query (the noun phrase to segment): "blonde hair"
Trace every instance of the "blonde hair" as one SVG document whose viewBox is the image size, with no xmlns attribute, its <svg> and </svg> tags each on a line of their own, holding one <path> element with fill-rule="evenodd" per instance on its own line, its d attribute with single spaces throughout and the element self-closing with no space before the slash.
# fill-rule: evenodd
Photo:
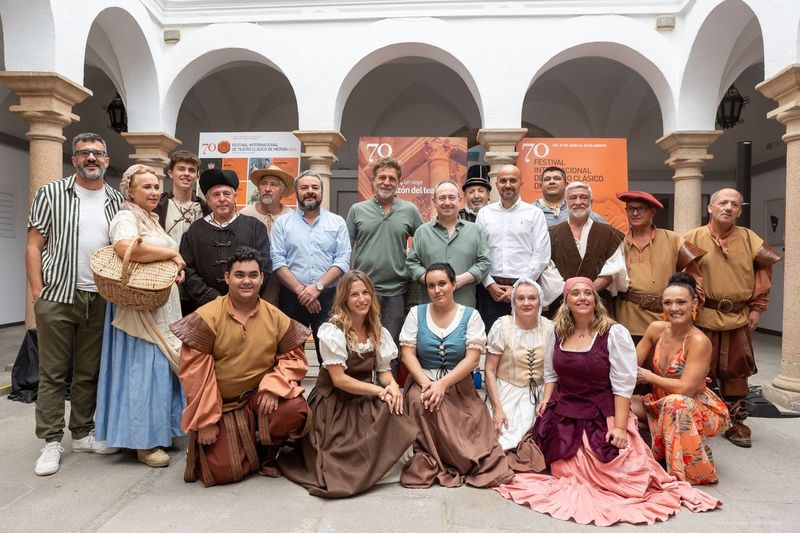
<svg viewBox="0 0 800 533">
<path fill-rule="evenodd" d="M 354 349 L 358 344 L 358 339 L 352 328 L 352 322 L 349 310 L 347 306 L 347 301 L 353 284 L 358 281 L 362 282 L 370 293 L 372 299 L 369 310 L 364 322 L 368 338 L 371 342 L 374 350 L 378 351 L 382 334 L 380 308 L 373 284 L 369 277 L 364 272 L 357 270 L 350 270 L 342 276 L 338 284 L 331 312 L 330 322 L 339 328 L 344 332 L 348 348 Z"/>
<path fill-rule="evenodd" d="M 569 295 L 567 293 L 553 320 L 554 333 L 557 338 L 562 340 L 568 338 L 575 330 L 575 323 L 572 314 L 567 305 L 567 299 Z M 595 302 L 594 315 L 589 327 L 590 334 L 605 334 L 616 322 L 608 316 L 608 313 L 599 295 L 593 287 L 592 292 Z"/>
</svg>

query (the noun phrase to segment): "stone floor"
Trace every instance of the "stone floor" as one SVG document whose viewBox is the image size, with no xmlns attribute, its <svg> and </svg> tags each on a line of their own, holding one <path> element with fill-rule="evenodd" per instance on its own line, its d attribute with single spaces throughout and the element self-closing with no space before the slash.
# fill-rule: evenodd
<svg viewBox="0 0 800 533">
<path fill-rule="evenodd" d="M 172 464 L 168 469 L 150 469 L 136 462 L 134 454 L 127 451 L 108 457 L 70 454 L 70 439 L 65 437 L 61 472 L 47 478 L 37 478 L 32 469 L 42 444 L 34 436 L 34 406 L 0 399 L 0 532 L 91 531 L 117 532 L 210 531 L 387 532 L 546 531 L 580 531 L 594 528 L 550 518 L 509 502 L 492 491 L 469 488 L 409 490 L 396 485 L 381 486 L 353 499 L 325 500 L 309 496 L 305 490 L 284 479 L 270 479 L 252 476 L 240 484 L 206 489 L 200 484 L 183 483 L 184 454 L 178 446 L 170 452 Z M 669 521 L 651 527 L 659 531 L 744 533 L 753 531 L 800 532 L 800 419 L 751 419 L 754 447 L 748 450 L 737 448 L 722 439 L 711 441 L 722 482 L 706 490 L 724 501 L 723 509 L 696 515 L 684 510 Z M 767 383 L 778 373 L 780 338 L 758 334 L 755 340 L 760 372 L 752 381 L 754 385 Z M 0 371 L 14 359 L 22 334 L 22 327 L 0 329 Z M 633 530 L 636 526 L 614 526 L 617 531 Z M 7 382 L 8 373 L 0 374 L 0 386 Z"/>
</svg>

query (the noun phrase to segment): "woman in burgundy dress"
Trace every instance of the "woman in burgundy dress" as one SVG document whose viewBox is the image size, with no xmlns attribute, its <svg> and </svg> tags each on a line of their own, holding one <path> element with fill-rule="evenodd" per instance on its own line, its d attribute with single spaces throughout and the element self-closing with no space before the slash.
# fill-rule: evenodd
<svg viewBox="0 0 800 533">
<path fill-rule="evenodd" d="M 497 489 L 504 497 L 560 519 L 605 526 L 620 522 L 651 524 L 675 514 L 683 504 L 693 511 L 706 511 L 722 505 L 718 500 L 669 475 L 654 459 L 649 449 L 638 434 L 636 417 L 630 413 L 630 398 L 636 383 L 637 363 L 634 345 L 628 331 L 609 318 L 593 287 L 593 281 L 586 278 L 571 278 L 564 285 L 564 302 L 554 318 L 555 344 L 546 348 L 544 373 L 545 387 L 538 417 L 532 431 L 533 439 L 550 468 L 550 474 L 517 474 L 512 482 Z"/>
</svg>

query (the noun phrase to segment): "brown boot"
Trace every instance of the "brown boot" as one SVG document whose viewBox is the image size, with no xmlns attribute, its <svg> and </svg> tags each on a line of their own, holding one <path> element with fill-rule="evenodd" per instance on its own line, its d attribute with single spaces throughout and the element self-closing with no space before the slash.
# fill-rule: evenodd
<svg viewBox="0 0 800 533">
<path fill-rule="evenodd" d="M 734 421 L 732 427 L 725 432 L 725 437 L 734 445 L 744 448 L 749 448 L 752 446 L 751 435 L 751 430 L 742 422 L 738 421 Z"/>
<path fill-rule="evenodd" d="M 725 432 L 725 437 L 733 444 L 740 447 L 747 448 L 752 447 L 751 434 L 750 428 L 745 425 L 744 421 L 747 417 L 749 413 L 747 407 L 749 403 L 744 399 L 728 404 L 732 423 L 732 427 Z"/>
<path fill-rule="evenodd" d="M 281 447 L 280 445 L 267 445 L 262 448 L 260 455 L 261 464 L 258 471 L 260 475 L 267 477 L 271 477 L 275 478 L 282 477 L 282 474 L 277 464 L 277 457 Z"/>
</svg>

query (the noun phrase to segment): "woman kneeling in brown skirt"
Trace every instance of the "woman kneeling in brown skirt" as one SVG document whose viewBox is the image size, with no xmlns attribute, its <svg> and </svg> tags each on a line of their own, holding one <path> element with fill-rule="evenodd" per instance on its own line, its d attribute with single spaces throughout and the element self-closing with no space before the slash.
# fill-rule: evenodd
<svg viewBox="0 0 800 533">
<path fill-rule="evenodd" d="M 422 432 L 414 444 L 414 454 L 403 470 L 400 484 L 412 488 L 428 488 L 435 482 L 447 487 L 456 487 L 466 483 L 478 487 L 491 487 L 510 480 L 514 476 L 498 443 L 491 418 L 473 385 L 472 374 L 486 341 L 484 323 L 475 309 L 456 304 L 453 297 L 455 274 L 450 264 L 436 263 L 427 268 L 425 283 L 431 303 L 411 308 L 400 335 L 403 362 L 409 371 L 411 381 L 406 384 L 406 408 Z"/>
<path fill-rule="evenodd" d="M 412 420 L 404 414 L 402 394 L 390 371 L 390 360 L 397 358 L 397 348 L 387 330 L 381 327 L 379 306 L 372 282 L 362 271 L 348 271 L 339 282 L 330 321 L 322 325 L 318 331 L 322 364 L 316 385 L 307 401 L 313 416 L 313 429 L 300 443 L 294 453 L 279 456 L 279 466 L 286 477 L 302 485 L 313 495 L 332 498 L 352 496 L 392 477 L 397 481 L 398 463 L 407 458 L 410 447 L 417 435 L 417 429 Z M 380 385 L 373 384 L 373 371 L 377 374 Z"/>
</svg>

